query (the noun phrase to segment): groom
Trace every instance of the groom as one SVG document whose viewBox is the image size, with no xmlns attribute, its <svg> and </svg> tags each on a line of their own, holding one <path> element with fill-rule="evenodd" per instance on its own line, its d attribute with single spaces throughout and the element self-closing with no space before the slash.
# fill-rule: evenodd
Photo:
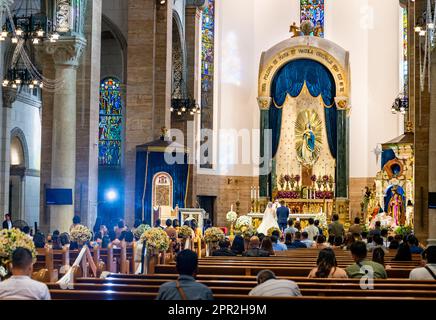
<svg viewBox="0 0 436 320">
<path fill-rule="evenodd" d="M 284 232 L 284 229 L 286 229 L 289 216 L 290 212 L 289 208 L 287 207 L 285 201 L 281 200 L 280 203 L 281 206 L 278 208 L 276 212 L 277 216 L 277 221 L 282 232 Z"/>
</svg>

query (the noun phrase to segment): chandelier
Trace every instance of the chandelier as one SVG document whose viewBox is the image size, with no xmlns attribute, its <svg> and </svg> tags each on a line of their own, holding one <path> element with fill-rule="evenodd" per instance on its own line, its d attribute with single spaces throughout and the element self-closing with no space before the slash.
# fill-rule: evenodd
<svg viewBox="0 0 436 320">
<path fill-rule="evenodd" d="M 201 112 L 200 106 L 198 104 L 195 99 L 192 98 L 190 94 L 187 93 L 187 87 L 185 83 L 181 66 L 176 65 L 173 81 L 174 87 L 172 95 L 170 111 L 178 115 L 179 116 L 200 114 Z"/>
<path fill-rule="evenodd" d="M 404 115 L 409 109 L 409 99 L 406 93 L 400 93 L 393 103 L 392 108 L 391 110 L 393 114 L 400 113 Z"/>
<path fill-rule="evenodd" d="M 31 0 L 29 1 L 23 0 L 11 11 L 10 6 L 15 2 L 8 0 L 0 0 L 0 17 L 1 21 L 5 21 L 0 33 L 0 42 L 10 41 L 13 46 L 15 46 L 11 62 L 7 69 L 6 73 L 2 82 L 2 87 L 11 87 L 16 89 L 22 86 L 26 86 L 30 89 L 47 87 L 52 90 L 56 85 L 55 81 L 44 78 L 40 71 L 36 67 L 33 61 L 32 46 L 37 46 L 45 41 L 56 42 L 60 36 L 57 32 L 54 23 L 50 21 L 46 15 L 41 13 L 38 4 L 39 1 Z"/>
</svg>

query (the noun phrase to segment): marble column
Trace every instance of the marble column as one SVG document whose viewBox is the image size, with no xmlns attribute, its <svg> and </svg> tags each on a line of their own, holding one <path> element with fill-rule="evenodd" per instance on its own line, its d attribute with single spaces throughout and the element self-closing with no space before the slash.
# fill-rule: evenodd
<svg viewBox="0 0 436 320">
<path fill-rule="evenodd" d="M 260 163 L 259 184 L 259 196 L 262 197 L 272 196 L 271 192 L 268 191 L 268 185 L 272 190 L 275 188 L 269 185 L 270 175 L 274 172 L 266 172 L 265 167 L 269 166 L 273 155 L 269 155 L 269 149 L 265 151 L 265 147 L 270 146 L 272 141 L 266 141 L 271 137 L 266 133 L 270 130 L 269 119 L 269 108 L 273 99 L 269 97 L 258 97 L 258 103 L 260 110 L 260 117 L 261 115 L 260 124 L 261 131 L 260 134 L 260 149 L 259 156 L 267 163 Z M 270 168 L 273 169 L 275 172 L 275 168 Z"/>
<path fill-rule="evenodd" d="M 0 213 L 9 213 L 9 196 L 10 174 L 10 154 L 11 126 L 10 128 L 12 105 L 16 99 L 17 91 L 11 88 L 2 88 L 2 99 L 3 105 L 0 110 Z M 17 218 L 16 216 L 12 218 Z"/>
<path fill-rule="evenodd" d="M 335 100 L 337 107 L 337 135 L 338 139 L 337 144 L 336 171 L 336 198 L 342 198 L 349 199 L 349 192 L 348 188 L 349 182 L 349 155 L 348 157 L 349 149 L 349 115 L 350 109 L 349 102 L 347 97 L 336 97 Z"/>
<path fill-rule="evenodd" d="M 55 65 L 55 73 L 56 79 L 59 83 L 54 93 L 53 104 L 52 152 L 51 159 L 51 181 L 50 188 L 61 189 L 70 189 L 73 193 L 73 202 L 76 176 L 76 93 L 77 69 L 82 52 L 86 45 L 86 40 L 79 37 L 65 37 L 54 43 L 47 45 L 47 52 L 52 55 Z M 50 231 L 57 229 L 61 232 L 66 232 L 71 224 L 74 213 L 74 205 L 67 205 L 63 206 L 50 206 Z"/>
</svg>

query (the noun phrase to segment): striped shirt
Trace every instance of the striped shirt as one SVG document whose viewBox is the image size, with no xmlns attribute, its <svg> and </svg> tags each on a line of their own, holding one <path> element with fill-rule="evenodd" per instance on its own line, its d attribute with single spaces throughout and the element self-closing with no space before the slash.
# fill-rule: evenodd
<svg viewBox="0 0 436 320">
<path fill-rule="evenodd" d="M 249 296 L 257 296 L 278 297 L 301 296 L 300 290 L 298 286 L 295 282 L 287 280 L 270 279 L 263 283 L 257 286 L 249 292 Z"/>
</svg>

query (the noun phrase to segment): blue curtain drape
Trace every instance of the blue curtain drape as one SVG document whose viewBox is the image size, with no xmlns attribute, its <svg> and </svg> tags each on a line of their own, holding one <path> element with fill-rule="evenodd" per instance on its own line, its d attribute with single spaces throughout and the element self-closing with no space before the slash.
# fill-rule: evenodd
<svg viewBox="0 0 436 320">
<path fill-rule="evenodd" d="M 385 200 L 384 207 L 384 212 L 388 212 L 389 203 L 393 195 L 392 189 L 393 187 L 393 185 L 391 185 L 387 188 L 384 199 Z M 403 200 L 403 205 L 405 209 L 406 204 L 405 203 L 405 193 L 404 189 L 400 186 L 397 186 L 397 193 L 402 196 Z"/>
<path fill-rule="evenodd" d="M 272 131 L 272 144 L 273 158 L 276 155 L 280 138 L 282 115 L 282 107 L 288 94 L 293 97 L 297 97 L 301 92 L 305 83 L 311 95 L 315 97 L 321 95 L 325 105 L 330 107 L 325 109 L 326 126 L 329 146 L 332 156 L 336 159 L 337 151 L 337 113 L 334 99 L 336 95 L 336 85 L 333 77 L 327 68 L 320 63 L 309 59 L 301 59 L 292 61 L 279 70 L 273 81 L 271 90 L 272 94 L 273 102 L 269 112 L 269 124 Z"/>
<path fill-rule="evenodd" d="M 152 207 L 152 185 L 154 175 L 159 172 L 166 172 L 173 178 L 173 206 L 178 204 L 180 208 L 186 207 L 185 199 L 188 182 L 188 172 L 189 168 L 188 163 L 188 154 L 184 155 L 184 164 L 167 164 L 164 158 L 166 153 L 162 152 L 148 152 L 148 165 L 147 162 L 147 152 L 137 152 L 136 171 L 136 184 L 135 207 L 136 218 L 142 218 L 142 209 L 143 205 L 142 200 L 144 189 L 144 184 L 146 184 L 144 206 L 144 219 L 147 223 L 151 223 Z M 147 181 L 145 181 L 146 170 L 147 172 Z"/>
<path fill-rule="evenodd" d="M 383 169 L 386 164 L 390 161 L 395 159 L 396 157 L 395 152 L 391 149 L 386 149 L 388 150 L 384 150 L 382 153 L 381 169 Z"/>
</svg>

